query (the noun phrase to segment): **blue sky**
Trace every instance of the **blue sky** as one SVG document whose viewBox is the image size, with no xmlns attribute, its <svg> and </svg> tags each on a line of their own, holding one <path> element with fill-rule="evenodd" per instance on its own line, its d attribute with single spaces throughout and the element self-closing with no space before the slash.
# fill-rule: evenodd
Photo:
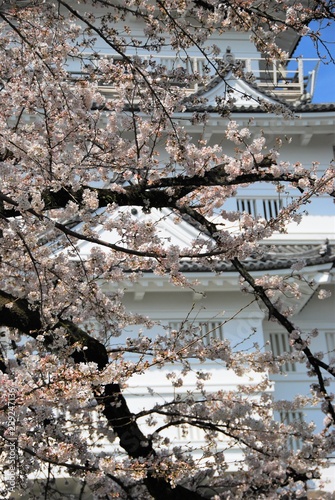
<svg viewBox="0 0 335 500">
<path fill-rule="evenodd" d="M 315 103 L 326 103 L 335 102 L 335 64 L 330 62 L 329 61 L 329 56 L 324 48 L 320 47 L 321 55 L 326 57 L 325 62 L 320 62 L 317 78 L 316 87 L 312 102 Z M 304 37 L 299 43 L 293 57 L 303 56 L 305 58 L 317 58 L 318 56 L 315 46 L 309 37 Z M 335 24 L 334 22 L 329 26 L 321 27 L 321 38 L 327 42 L 327 46 L 333 57 L 335 60 Z M 317 23 L 312 23 L 311 29 L 317 29 L 318 25 Z"/>
</svg>

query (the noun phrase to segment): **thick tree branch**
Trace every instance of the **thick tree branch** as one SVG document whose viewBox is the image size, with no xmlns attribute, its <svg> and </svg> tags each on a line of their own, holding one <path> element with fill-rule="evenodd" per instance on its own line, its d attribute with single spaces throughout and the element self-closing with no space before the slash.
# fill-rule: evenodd
<svg viewBox="0 0 335 500">
<path fill-rule="evenodd" d="M 252 173 L 244 174 L 232 179 L 225 171 L 225 167 L 222 165 L 208 171 L 202 176 L 197 175 L 193 176 L 181 175 L 174 177 L 161 178 L 144 186 L 125 186 L 121 193 L 109 189 L 97 188 L 86 186 L 74 192 L 71 188 L 63 188 L 56 192 L 49 190 L 45 190 L 42 194 L 42 198 L 45 204 L 45 209 L 55 209 L 65 207 L 69 201 L 82 205 L 83 201 L 83 195 L 85 190 L 89 190 L 95 193 L 98 199 L 99 208 L 104 207 L 110 204 L 115 204 L 119 206 L 144 205 L 153 208 L 160 208 L 171 207 L 177 201 L 201 187 L 209 187 L 214 186 L 227 187 L 260 182 L 281 182 L 298 183 L 300 179 L 305 179 L 305 174 L 301 175 L 289 174 L 275 175 L 261 171 Z"/>
<path fill-rule="evenodd" d="M 109 205 L 126 206 L 143 206 L 149 208 L 165 208 L 172 207 L 181 199 L 202 187 L 229 187 L 260 182 L 267 183 L 284 182 L 298 185 L 298 181 L 306 178 L 305 173 L 299 174 L 285 174 L 275 175 L 262 169 L 268 168 L 272 162 L 266 157 L 263 161 L 256 165 L 257 171 L 243 174 L 233 178 L 225 170 L 225 164 L 219 165 L 207 171 L 202 175 L 187 176 L 183 175 L 162 178 L 143 185 L 132 185 L 124 186 L 121 192 L 106 188 L 98 188 L 90 186 L 84 186 L 77 190 L 73 190 L 70 186 L 61 188 L 57 191 L 46 189 L 42 192 L 42 199 L 44 203 L 44 210 L 58 209 L 65 208 L 70 201 L 82 207 L 84 200 L 84 194 L 86 190 L 96 194 L 99 208 L 103 208 Z M 0 191 L 0 216 L 7 218 L 21 215 L 18 203 L 12 198 Z M 10 209 L 4 209 L 4 202 L 16 208 Z M 26 210 L 38 217 L 42 217 L 32 209 Z M 315 181 L 310 178 L 311 189 Z M 335 196 L 334 190 L 330 195 Z"/>
</svg>

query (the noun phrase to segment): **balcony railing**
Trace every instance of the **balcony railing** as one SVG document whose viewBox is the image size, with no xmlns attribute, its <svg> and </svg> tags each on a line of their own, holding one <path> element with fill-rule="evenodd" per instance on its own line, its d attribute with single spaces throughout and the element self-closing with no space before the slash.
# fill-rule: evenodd
<svg viewBox="0 0 335 500">
<path fill-rule="evenodd" d="M 310 101 L 314 93 L 316 77 L 320 61 L 316 59 L 288 59 L 285 64 L 277 61 L 268 61 L 263 58 L 242 58 L 238 60 L 230 59 L 229 62 L 239 68 L 246 77 L 250 81 L 261 90 L 269 91 L 276 96 L 290 102 L 302 100 Z M 141 60 L 164 66 L 166 78 L 170 78 L 171 85 L 183 87 L 186 94 L 191 94 L 202 88 L 216 76 L 226 71 L 227 65 L 225 58 L 187 57 L 145 55 L 140 56 Z M 98 59 L 107 58 L 122 64 L 123 60 L 119 55 L 100 54 L 84 54 L 81 59 L 69 61 L 69 77 L 74 80 L 89 79 L 93 73 L 98 80 L 100 91 L 108 96 L 116 93 L 116 87 L 105 79 L 99 79 Z M 182 81 L 174 79 L 176 70 L 182 70 L 187 75 L 195 76 L 194 83 L 187 83 L 183 85 Z M 145 70 L 150 73 L 150 63 Z M 139 58 L 138 56 L 129 56 L 130 61 L 133 57 Z"/>
<path fill-rule="evenodd" d="M 316 78 L 320 60 L 311 58 L 292 58 L 287 60 L 284 66 L 282 62 L 274 61 L 269 62 L 264 59 L 254 59 L 250 58 L 245 60 L 245 69 L 246 73 L 250 73 L 254 76 L 256 85 L 262 89 L 269 91 L 288 101 L 293 101 L 302 100 L 309 101 L 312 99 L 315 89 Z"/>
</svg>

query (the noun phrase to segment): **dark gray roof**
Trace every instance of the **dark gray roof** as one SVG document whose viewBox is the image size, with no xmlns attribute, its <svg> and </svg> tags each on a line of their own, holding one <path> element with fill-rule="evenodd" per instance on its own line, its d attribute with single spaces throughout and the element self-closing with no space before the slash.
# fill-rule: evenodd
<svg viewBox="0 0 335 500">
<path fill-rule="evenodd" d="M 303 260 L 306 267 L 330 263 L 335 263 L 335 246 L 331 246 L 327 239 L 324 244 L 293 244 L 267 245 L 261 245 L 259 254 L 252 255 L 243 261 L 244 264 L 249 271 L 253 271 L 289 269 L 296 262 Z M 235 272 L 236 270 L 229 260 L 218 260 L 207 264 L 203 262 L 183 261 L 180 267 L 181 272 L 208 272 L 214 268 L 216 272 Z"/>
<path fill-rule="evenodd" d="M 290 110 L 295 113 L 297 112 L 301 113 L 308 112 L 335 112 L 335 103 L 299 103 L 293 106 L 286 103 L 279 103 L 281 104 Z M 254 114 L 259 113 L 269 114 L 269 111 L 252 105 L 249 106 L 245 105 L 246 106 L 241 106 L 230 108 L 229 107 L 229 111 L 235 114 L 249 112 Z M 204 105 L 191 106 L 187 107 L 187 112 L 219 112 L 215 106 L 208 106 Z"/>
<path fill-rule="evenodd" d="M 330 111 L 335 111 L 335 103 L 302 103 L 297 106 L 294 107 L 294 111 L 295 110 L 303 112 L 310 112 L 325 111 L 323 112 Z"/>
</svg>

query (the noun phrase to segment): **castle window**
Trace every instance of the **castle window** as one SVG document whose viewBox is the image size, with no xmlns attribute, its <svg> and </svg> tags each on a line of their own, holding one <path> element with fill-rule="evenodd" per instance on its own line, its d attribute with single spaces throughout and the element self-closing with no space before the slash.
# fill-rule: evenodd
<svg viewBox="0 0 335 500">
<path fill-rule="evenodd" d="M 188 322 L 169 322 L 169 329 L 186 333 L 189 332 L 193 332 L 194 339 L 198 338 L 206 346 L 210 345 L 211 339 L 224 340 L 224 335 L 222 322 L 218 321 L 192 321 Z"/>
<path fill-rule="evenodd" d="M 248 213 L 254 217 L 260 216 L 267 220 L 277 217 L 283 205 L 282 199 L 276 198 L 257 199 L 255 198 L 240 198 L 236 200 L 237 204 L 237 211 L 242 212 Z"/>
<path fill-rule="evenodd" d="M 276 357 L 281 356 L 285 352 L 293 352 L 289 342 L 288 334 L 284 332 L 272 332 L 269 334 L 271 350 L 275 358 Z M 283 371 L 290 372 L 295 372 L 296 368 L 295 363 L 290 362 L 286 362 L 283 366 Z"/>
<path fill-rule="evenodd" d="M 294 426 L 295 425 L 303 422 L 303 413 L 299 411 L 284 411 L 280 413 L 280 422 L 286 425 L 290 425 Z M 292 428 L 292 433 L 288 434 L 287 440 L 288 446 L 290 450 L 296 451 L 300 449 L 302 445 L 302 442 L 297 435 L 298 431 L 295 432 Z"/>
<path fill-rule="evenodd" d="M 333 359 L 335 359 L 335 332 L 326 332 L 326 337 L 327 351 L 329 359 L 330 362 Z"/>
</svg>

